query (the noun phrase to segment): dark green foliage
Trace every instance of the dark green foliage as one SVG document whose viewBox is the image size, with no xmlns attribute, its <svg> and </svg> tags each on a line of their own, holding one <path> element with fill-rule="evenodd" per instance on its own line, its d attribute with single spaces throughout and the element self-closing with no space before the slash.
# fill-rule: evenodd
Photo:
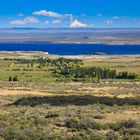
<svg viewBox="0 0 140 140">
<path fill-rule="evenodd" d="M 33 65 L 35 64 L 31 63 L 31 67 L 35 66 Z"/>
<path fill-rule="evenodd" d="M 11 76 L 9 76 L 9 81 L 13 81 L 13 80 Z"/>
<path fill-rule="evenodd" d="M 10 75 L 8 81 L 10 81 L 17 82 L 18 80 L 17 76 L 11 77 Z"/>
<path fill-rule="evenodd" d="M 118 74 L 117 74 L 116 70 L 106 69 L 105 69 L 98 67 L 91 67 L 87 68 L 81 67 L 71 67 L 67 65 L 66 65 L 60 69 L 60 74 L 65 75 L 65 76 L 70 75 L 71 77 L 78 78 L 97 78 L 98 80 L 103 79 L 117 79 L 115 78 L 120 79 L 135 79 L 136 75 L 131 73 L 130 74 L 127 72 L 122 72 Z"/>
<path fill-rule="evenodd" d="M 17 82 L 18 81 L 17 76 L 14 76 L 13 78 L 13 82 Z"/>
<path fill-rule="evenodd" d="M 82 60 L 76 59 L 68 59 L 62 58 L 54 59 L 39 57 L 41 58 L 35 59 L 24 59 L 16 58 L 18 59 L 14 58 L 16 59 L 10 59 L 6 58 L 3 60 L 9 60 L 16 61 L 17 64 L 31 64 L 32 67 L 34 63 L 38 63 L 42 66 L 45 66 L 47 62 L 49 64 L 50 64 L 54 66 L 61 66 L 59 65 L 63 66 L 61 65 L 68 63 L 66 64 L 71 63 L 78 64 L 82 64 Z"/>
<path fill-rule="evenodd" d="M 134 73 L 130 73 L 130 74 L 126 71 L 122 71 L 124 72 L 119 73 L 116 78 L 119 79 L 135 79 L 136 78 L 136 74 Z"/>
</svg>

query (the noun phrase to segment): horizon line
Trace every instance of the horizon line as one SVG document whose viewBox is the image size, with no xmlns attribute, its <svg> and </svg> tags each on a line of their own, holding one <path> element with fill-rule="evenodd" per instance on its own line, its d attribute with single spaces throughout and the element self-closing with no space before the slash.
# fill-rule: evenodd
<svg viewBox="0 0 140 140">
<path fill-rule="evenodd" d="M 0 29 L 140 29 L 140 27 L 112 27 L 108 28 L 104 27 L 98 28 L 100 27 L 88 27 L 80 28 L 76 28 L 62 27 L 54 27 L 56 28 L 52 27 L 47 28 L 35 27 L 4 27 L 6 28 L 0 27 Z"/>
</svg>

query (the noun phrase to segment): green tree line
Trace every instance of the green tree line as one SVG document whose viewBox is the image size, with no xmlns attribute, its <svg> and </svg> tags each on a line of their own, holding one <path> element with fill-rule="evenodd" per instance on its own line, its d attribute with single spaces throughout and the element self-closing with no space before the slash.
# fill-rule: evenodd
<svg viewBox="0 0 140 140">
<path fill-rule="evenodd" d="M 84 67 L 79 67 L 73 68 L 67 65 L 64 66 L 64 67 L 60 69 L 60 74 L 67 76 L 69 75 L 70 76 L 76 78 L 93 78 L 97 77 L 99 79 L 134 79 L 136 78 L 136 74 L 134 73 L 129 73 L 126 71 L 117 73 L 117 72 L 118 71 L 109 69 L 97 67 L 88 67 L 90 68 Z"/>
</svg>

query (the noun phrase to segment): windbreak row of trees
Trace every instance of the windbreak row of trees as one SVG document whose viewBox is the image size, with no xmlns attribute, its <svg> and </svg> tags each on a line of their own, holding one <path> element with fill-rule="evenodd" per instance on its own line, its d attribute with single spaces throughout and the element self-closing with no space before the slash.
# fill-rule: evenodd
<svg viewBox="0 0 140 140">
<path fill-rule="evenodd" d="M 136 74 L 132 73 L 125 72 L 127 71 L 117 73 L 116 70 L 106 69 L 101 68 L 97 67 L 84 68 L 84 67 L 71 68 L 71 67 L 66 66 L 60 69 L 60 74 L 67 76 L 70 76 L 76 78 L 93 78 L 97 77 L 99 79 L 134 79 L 136 78 Z"/>
<path fill-rule="evenodd" d="M 54 59 L 39 57 L 41 58 L 35 59 L 19 59 L 21 58 L 14 59 L 10 59 L 6 58 L 6 60 L 9 59 L 7 60 L 12 60 L 16 61 L 17 64 L 30 64 L 34 65 L 32 64 L 37 63 L 41 65 L 39 66 L 46 66 L 46 64 L 49 64 L 53 66 L 62 66 L 62 65 L 71 63 L 78 64 L 82 64 L 82 60 L 78 59 L 68 59 L 62 58 Z"/>
</svg>

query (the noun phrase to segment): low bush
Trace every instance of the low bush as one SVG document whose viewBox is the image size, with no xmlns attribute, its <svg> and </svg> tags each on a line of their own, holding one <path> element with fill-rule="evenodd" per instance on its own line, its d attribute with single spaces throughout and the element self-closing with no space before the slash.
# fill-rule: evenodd
<svg viewBox="0 0 140 140">
<path fill-rule="evenodd" d="M 97 114 L 93 116 L 95 120 L 96 119 L 104 119 L 104 115 L 98 114 Z"/>
<path fill-rule="evenodd" d="M 110 140 L 121 140 L 122 138 L 122 136 L 117 132 L 111 130 L 111 131 L 106 134 L 106 135 L 107 138 L 105 139 Z"/>
<path fill-rule="evenodd" d="M 131 128 L 127 129 L 129 128 L 125 128 L 121 131 L 123 134 L 124 135 L 129 135 L 127 134 L 132 135 L 140 135 L 140 130 L 136 128 Z"/>
<path fill-rule="evenodd" d="M 48 112 L 48 113 L 45 118 L 54 118 L 59 117 L 59 114 L 52 112 Z"/>
<path fill-rule="evenodd" d="M 113 124 L 109 127 L 112 127 L 110 128 L 116 131 L 118 131 L 124 128 L 136 128 L 137 124 L 135 120 L 128 120 L 126 121 L 122 121 L 115 124 Z"/>
<path fill-rule="evenodd" d="M 88 130 L 90 128 L 91 129 L 95 129 L 100 130 L 101 128 L 101 126 L 91 118 L 87 118 L 79 120 L 78 118 L 69 118 L 65 120 L 65 126 L 69 128 L 74 128 L 78 130 L 85 129 L 83 130 Z"/>
</svg>

